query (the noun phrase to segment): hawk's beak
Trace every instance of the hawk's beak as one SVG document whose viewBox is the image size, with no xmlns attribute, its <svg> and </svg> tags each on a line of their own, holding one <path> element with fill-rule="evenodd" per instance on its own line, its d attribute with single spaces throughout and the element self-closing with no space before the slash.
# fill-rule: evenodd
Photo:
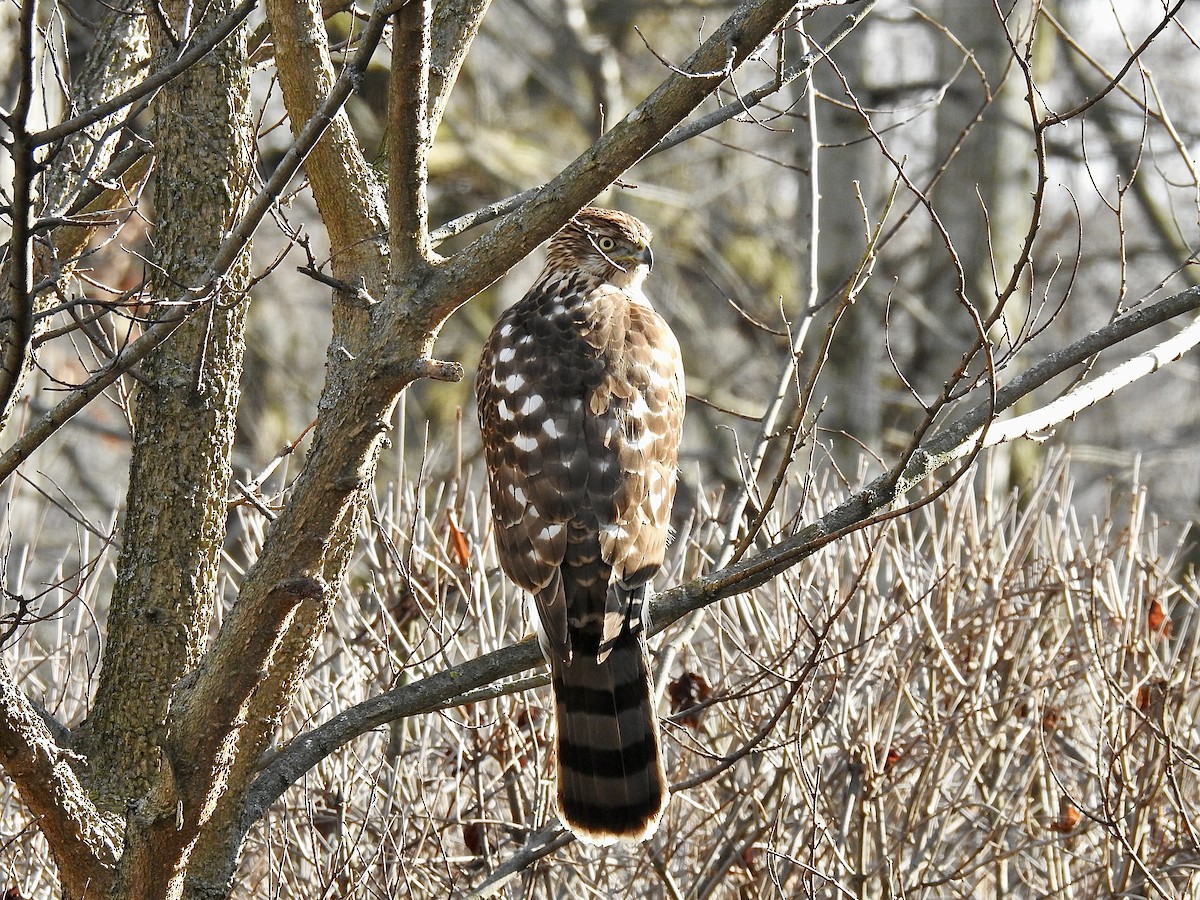
<svg viewBox="0 0 1200 900">
<path fill-rule="evenodd" d="M 644 263 L 648 269 L 652 269 L 654 260 L 652 251 L 649 245 L 645 245 L 640 251 L 635 258 L 641 263 Z"/>
</svg>

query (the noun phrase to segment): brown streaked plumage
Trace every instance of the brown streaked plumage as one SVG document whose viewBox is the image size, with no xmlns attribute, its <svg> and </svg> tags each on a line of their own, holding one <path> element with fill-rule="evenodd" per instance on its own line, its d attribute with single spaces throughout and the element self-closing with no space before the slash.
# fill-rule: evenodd
<svg viewBox="0 0 1200 900">
<path fill-rule="evenodd" d="M 650 580 L 662 564 L 668 534 L 684 405 L 682 365 L 677 341 L 640 288 L 652 263 L 649 229 L 634 217 L 615 211 L 587 207 L 551 240 L 544 269 L 526 296 L 501 317 L 484 346 L 476 387 L 497 545 L 506 574 L 534 597 L 543 652 L 550 661 L 556 709 L 559 809 L 567 825 L 580 837 L 596 843 L 647 839 L 657 827 L 668 798 L 644 641 L 644 616 Z"/>
</svg>

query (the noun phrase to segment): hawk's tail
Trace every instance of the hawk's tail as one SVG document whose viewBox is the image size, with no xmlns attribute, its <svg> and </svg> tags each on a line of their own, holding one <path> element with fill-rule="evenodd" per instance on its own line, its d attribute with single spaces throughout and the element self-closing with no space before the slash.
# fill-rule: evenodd
<svg viewBox="0 0 1200 900">
<path fill-rule="evenodd" d="M 655 833 L 668 799 L 650 677 L 640 635 L 624 628 L 601 663 L 596 655 L 576 650 L 570 663 L 554 662 L 552 678 L 556 703 L 558 804 L 563 820 L 578 837 L 593 843 L 611 843 L 618 840 L 641 841 Z"/>
</svg>

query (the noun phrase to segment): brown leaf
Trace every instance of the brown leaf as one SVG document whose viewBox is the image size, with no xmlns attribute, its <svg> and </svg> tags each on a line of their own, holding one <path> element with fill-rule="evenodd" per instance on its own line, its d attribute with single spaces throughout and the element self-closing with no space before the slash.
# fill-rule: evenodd
<svg viewBox="0 0 1200 900">
<path fill-rule="evenodd" d="M 455 561 L 459 567 L 465 569 L 469 568 L 470 550 L 468 538 L 459 526 L 453 512 L 447 512 L 447 522 L 449 537 L 449 549 Z"/>
<path fill-rule="evenodd" d="M 546 718 L 546 713 L 541 707 L 525 707 L 520 709 L 514 719 L 514 723 L 519 729 L 534 732 L 540 729 Z"/>
<path fill-rule="evenodd" d="M 1137 692 L 1136 705 L 1138 709 L 1143 712 L 1147 712 L 1151 705 L 1151 692 L 1148 685 L 1143 684 L 1139 686 Z"/>
<path fill-rule="evenodd" d="M 463 840 L 468 850 L 476 856 L 483 854 L 484 844 L 484 829 L 481 823 L 477 822 L 469 822 L 462 825 Z"/>
<path fill-rule="evenodd" d="M 757 863 L 758 851 L 754 846 L 750 845 L 745 847 L 740 856 L 740 860 L 745 869 L 752 874 L 757 874 Z"/>
<path fill-rule="evenodd" d="M 678 723 L 694 729 L 699 727 L 704 710 L 701 706 L 712 697 L 712 689 L 702 675 L 692 672 L 686 672 L 669 683 L 667 690 L 672 712 L 676 714 Z"/>
<path fill-rule="evenodd" d="M 1158 599 L 1154 597 L 1151 601 L 1147 616 L 1148 629 L 1155 634 L 1160 634 L 1165 637 L 1171 636 L 1173 623 L 1167 616 L 1162 605 Z"/>
<path fill-rule="evenodd" d="M 1082 817 L 1078 809 L 1074 807 L 1067 798 L 1062 797 L 1059 804 L 1060 810 L 1058 819 L 1050 823 L 1049 828 L 1056 833 L 1065 834 L 1074 830 L 1079 823 Z"/>
<path fill-rule="evenodd" d="M 890 746 L 887 751 L 883 761 L 882 770 L 885 772 L 890 771 L 902 757 L 901 751 L 896 746 Z"/>
<path fill-rule="evenodd" d="M 1139 686 L 1136 695 L 1136 706 L 1139 711 L 1148 716 L 1153 717 L 1161 714 L 1163 705 L 1167 692 L 1167 683 L 1161 679 L 1153 679 Z"/>
</svg>

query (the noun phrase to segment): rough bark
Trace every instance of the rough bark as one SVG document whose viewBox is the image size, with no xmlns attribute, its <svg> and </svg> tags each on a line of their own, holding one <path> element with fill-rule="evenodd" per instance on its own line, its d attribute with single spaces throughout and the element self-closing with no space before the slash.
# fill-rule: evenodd
<svg viewBox="0 0 1200 900">
<path fill-rule="evenodd" d="M 103 895 L 112 881 L 120 851 L 120 828 L 114 817 L 104 817 L 94 806 L 69 763 L 70 753 L 59 745 L 28 699 L 17 689 L 6 666 L 0 663 L 0 764 L 21 793 L 22 800 L 36 819 L 54 857 L 65 897 L 75 897 Z"/>
<path fill-rule="evenodd" d="M 349 422 L 329 414 L 363 388 L 352 375 L 348 360 L 358 357 L 371 330 L 369 298 L 382 297 L 387 279 L 387 217 L 383 192 L 356 139 L 345 111 L 338 111 L 306 160 L 304 168 L 330 239 L 332 275 L 346 285 L 361 286 L 362 292 L 334 291 L 333 326 L 319 423 L 305 473 L 317 471 L 340 500 L 319 504 L 298 519 L 288 515 L 271 529 L 271 546 L 280 547 L 307 534 L 321 535 L 317 545 L 297 544 L 289 549 L 301 554 L 299 563 L 291 554 L 267 554 L 268 563 L 256 566 L 245 584 L 239 610 L 251 610 L 256 590 L 270 591 L 274 583 L 302 572 L 317 575 L 326 586 L 339 584 L 353 545 L 355 526 L 365 498 L 366 474 L 341 473 L 340 460 L 321 461 L 331 425 L 357 434 L 363 427 L 374 430 L 374 444 L 382 440 L 391 406 L 351 411 Z M 273 740 L 315 649 L 315 642 L 328 620 L 335 589 L 331 587 L 322 601 L 302 605 L 292 617 L 245 715 L 226 787 L 193 853 L 184 895 L 191 900 L 227 897 L 244 840 L 244 792 L 254 775 L 259 757 Z M 299 133 L 331 90 L 335 77 L 319 2 L 312 0 L 268 0 L 267 5 L 281 87 L 294 135 Z M 243 627 L 255 627 L 250 613 Z"/>
<path fill-rule="evenodd" d="M 175 685 L 197 662 L 216 600 L 219 556 L 225 529 L 225 509 L 243 349 L 243 325 L 249 256 L 242 257 L 200 314 L 178 328 L 174 337 L 143 363 L 144 381 L 136 399 L 135 434 L 122 548 L 108 622 L 108 636 L 95 703 L 80 736 L 88 759 L 91 787 L 103 808 L 118 810 L 148 790 L 162 766 L 168 713 Z M 250 127 L 243 37 L 239 33 L 166 88 L 155 98 L 154 141 L 159 160 L 155 200 L 157 264 L 153 293 L 160 298 L 201 279 L 234 218 L 244 209 L 250 166 Z M 166 59 L 174 47 L 152 14 L 155 56 Z M 173 21 L 182 21 L 182 4 L 168 4 L 164 8 Z M 227 14 L 232 4 L 215 4 L 209 15 Z"/>
</svg>

